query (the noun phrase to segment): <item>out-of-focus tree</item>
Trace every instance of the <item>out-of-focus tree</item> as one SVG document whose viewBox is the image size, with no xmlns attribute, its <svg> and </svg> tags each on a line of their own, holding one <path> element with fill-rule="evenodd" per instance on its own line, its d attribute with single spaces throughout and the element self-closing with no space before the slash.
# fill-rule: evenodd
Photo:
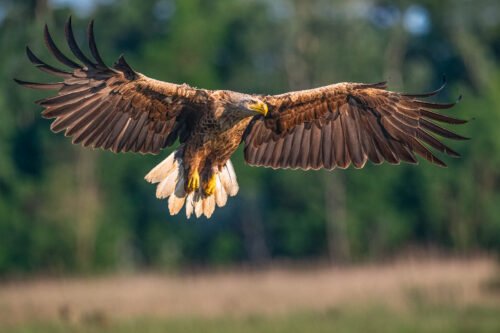
<svg viewBox="0 0 500 333">
<path fill-rule="evenodd" d="M 500 250 L 500 170 L 500 138 L 496 125 L 500 120 L 500 66 L 500 4 L 495 0 L 467 1 L 397 1 L 259 0 L 209 1 L 195 0 L 94 1 L 95 8 L 68 7 L 69 1 L 7 1 L 0 4 L 0 96 L 0 275 L 36 271 L 60 272 L 142 267 L 169 267 L 247 262 L 266 262 L 270 259 L 335 257 L 345 260 L 361 260 L 391 255 L 407 247 L 440 247 L 447 251 Z M 135 69 L 155 78 L 213 89 L 221 88 L 258 93 L 274 93 L 343 81 L 371 82 L 388 79 L 391 89 L 415 92 L 435 88 L 446 73 L 450 86 L 437 99 L 450 100 L 462 93 L 465 98 L 451 111 L 464 118 L 477 118 L 462 129 L 473 140 L 452 145 L 465 156 L 459 160 L 448 160 L 450 168 L 442 169 L 423 163 L 419 166 L 368 166 L 363 170 L 337 170 L 330 172 L 273 171 L 245 166 L 240 151 L 234 157 L 242 191 L 223 209 L 217 210 L 211 221 L 185 221 L 184 216 L 169 217 L 165 202 L 154 199 L 154 188 L 141 179 L 163 156 L 117 155 L 72 146 L 62 135 L 53 135 L 31 101 L 44 95 L 15 87 L 11 77 L 48 80 L 44 73 L 36 73 L 22 54 L 26 43 L 43 59 L 53 61 L 43 46 L 42 29 L 46 21 L 60 46 L 64 44 L 62 29 L 68 14 L 74 14 L 74 29 L 83 46 L 86 22 L 91 15 L 96 21 L 96 35 L 103 57 L 111 64 L 122 51 Z"/>
</svg>

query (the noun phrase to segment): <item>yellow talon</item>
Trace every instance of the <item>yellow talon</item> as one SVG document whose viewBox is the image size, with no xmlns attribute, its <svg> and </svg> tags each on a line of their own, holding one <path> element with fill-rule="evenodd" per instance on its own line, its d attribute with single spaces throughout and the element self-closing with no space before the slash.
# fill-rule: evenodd
<svg viewBox="0 0 500 333">
<path fill-rule="evenodd" d="M 195 170 L 190 178 L 189 177 L 188 184 L 186 190 L 189 194 L 190 193 L 197 190 L 199 188 L 200 182 L 200 178 L 199 174 L 197 170 Z"/>
<path fill-rule="evenodd" d="M 216 176 L 214 173 L 204 187 L 204 192 L 206 196 L 209 196 L 215 193 L 216 185 Z"/>
</svg>

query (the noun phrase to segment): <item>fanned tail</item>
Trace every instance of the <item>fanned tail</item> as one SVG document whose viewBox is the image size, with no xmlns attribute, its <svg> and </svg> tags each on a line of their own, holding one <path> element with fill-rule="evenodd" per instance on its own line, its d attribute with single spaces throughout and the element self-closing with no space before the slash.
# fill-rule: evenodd
<svg viewBox="0 0 500 333">
<path fill-rule="evenodd" d="M 215 206 L 222 207 L 226 205 L 228 196 L 235 196 L 239 189 L 235 172 L 230 160 L 227 161 L 223 168 L 216 173 L 216 185 L 214 194 L 206 197 L 201 188 L 194 192 L 187 194 L 185 191 L 185 182 L 186 180 L 182 158 L 176 155 L 177 151 L 175 151 L 149 172 L 145 177 L 146 181 L 154 184 L 158 182 L 156 193 L 156 197 L 160 199 L 168 198 L 168 205 L 170 214 L 174 215 L 178 214 L 184 205 L 186 206 L 186 215 L 189 219 L 193 213 L 197 217 L 204 215 L 209 219 L 215 210 Z"/>
</svg>

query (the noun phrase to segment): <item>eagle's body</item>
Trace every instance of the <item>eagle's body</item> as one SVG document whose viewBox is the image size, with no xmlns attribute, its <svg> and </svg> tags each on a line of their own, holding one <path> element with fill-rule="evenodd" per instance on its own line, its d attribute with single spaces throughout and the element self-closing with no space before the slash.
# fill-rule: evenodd
<svg viewBox="0 0 500 333">
<path fill-rule="evenodd" d="M 368 160 L 377 165 L 385 161 L 393 164 L 404 162 L 417 163 L 416 154 L 440 166 L 446 166 L 429 148 L 454 156 L 460 155 L 438 140 L 435 135 L 452 139 L 466 139 L 435 123 L 462 124 L 466 122 L 432 111 L 451 108 L 454 104 L 442 104 L 427 102 L 420 99 L 436 95 L 443 87 L 433 92 L 413 95 L 387 91 L 384 83 L 369 84 L 353 83 L 341 83 L 319 88 L 270 96 L 244 94 L 225 90 L 207 90 L 155 80 L 135 72 L 121 56 L 112 68 L 105 65 L 97 50 L 93 33 L 93 22 L 88 26 L 89 48 L 93 59 L 88 58 L 76 44 L 69 19 L 66 25 L 66 37 L 69 47 L 82 64 L 77 63 L 65 56 L 55 45 L 46 26 L 45 39 L 48 48 L 58 60 L 73 70 L 68 72 L 51 66 L 38 59 L 27 47 L 28 58 L 39 69 L 61 78 L 59 83 L 35 83 L 17 80 L 20 84 L 30 88 L 59 91 L 56 96 L 37 101 L 45 108 L 42 116 L 55 119 L 50 128 L 56 132 L 63 131 L 77 143 L 95 148 L 102 148 L 117 152 L 157 153 L 178 141 L 180 146 L 145 177 L 149 182 L 158 183 L 157 198 L 169 198 L 170 214 L 177 214 L 185 203 L 187 217 L 192 214 L 210 217 L 216 206 L 224 206 L 228 196 L 236 195 L 238 186 L 230 157 L 243 142 L 245 159 L 249 165 L 277 168 L 307 169 L 363 167 Z"/>
<path fill-rule="evenodd" d="M 218 167 L 222 167 L 238 147 L 241 142 L 241 138 L 251 119 L 248 115 L 232 112 L 232 104 L 219 102 L 239 98 L 245 98 L 252 99 L 251 95 L 246 95 L 230 91 L 215 91 L 209 92 L 210 100 L 206 102 L 209 106 L 203 114 L 184 144 L 184 158 L 189 160 L 193 166 L 197 164 L 196 160 L 200 160 L 200 169 L 204 169 L 206 163 Z"/>
<path fill-rule="evenodd" d="M 216 181 L 213 177 L 222 170 L 232 155 L 241 143 L 241 139 L 251 119 L 245 112 L 238 112 L 238 105 L 232 101 L 245 99 L 252 100 L 251 96 L 229 91 L 215 91 L 213 92 L 208 92 L 209 100 L 206 105 L 208 106 L 206 110 L 200 118 L 186 140 L 177 151 L 177 158 L 183 161 L 183 171 L 189 180 L 198 177 L 200 178 L 194 182 L 200 182 L 191 186 L 188 181 L 186 188 L 186 192 L 195 191 L 198 186 L 203 189 L 204 194 L 209 195 L 213 195 L 216 185 Z M 195 176 L 197 172 L 199 176 Z"/>
</svg>

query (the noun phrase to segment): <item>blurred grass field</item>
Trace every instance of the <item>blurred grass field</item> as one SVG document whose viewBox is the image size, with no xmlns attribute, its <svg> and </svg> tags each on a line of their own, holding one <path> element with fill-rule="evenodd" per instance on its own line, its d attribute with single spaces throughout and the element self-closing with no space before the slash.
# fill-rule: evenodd
<svg viewBox="0 0 500 333">
<path fill-rule="evenodd" d="M 241 269 L 230 271 L 172 274 L 148 274 L 82 278 L 41 279 L 21 282 L 3 283 L 0 287 L 0 333 L 91 332 L 330 332 L 334 330 L 341 332 L 500 332 L 500 280 L 497 262 L 489 258 L 469 259 L 438 259 L 400 260 L 392 263 L 334 267 L 278 267 L 262 270 Z"/>
<path fill-rule="evenodd" d="M 425 307 L 401 313 L 384 308 L 372 307 L 363 310 L 350 308 L 344 309 L 333 309 L 323 312 L 304 312 L 270 317 L 266 316 L 253 316 L 245 318 L 204 319 L 196 318 L 171 319 L 163 320 L 155 318 L 151 319 L 127 320 L 121 322 L 109 324 L 102 324 L 96 323 L 76 326 L 58 323 L 33 323 L 12 327 L 2 327 L 2 333 L 57 333 L 70 332 L 109 333 L 120 332 L 124 333 L 143 332 L 147 333 L 176 332 L 238 333 L 251 332 L 289 333 L 296 332 L 371 332 L 375 333 L 408 332 L 430 332 L 443 333 L 472 332 L 476 333 L 487 332 L 495 333 L 500 331 L 500 307 L 475 307 L 458 308 L 451 306 L 444 308 Z"/>
</svg>

